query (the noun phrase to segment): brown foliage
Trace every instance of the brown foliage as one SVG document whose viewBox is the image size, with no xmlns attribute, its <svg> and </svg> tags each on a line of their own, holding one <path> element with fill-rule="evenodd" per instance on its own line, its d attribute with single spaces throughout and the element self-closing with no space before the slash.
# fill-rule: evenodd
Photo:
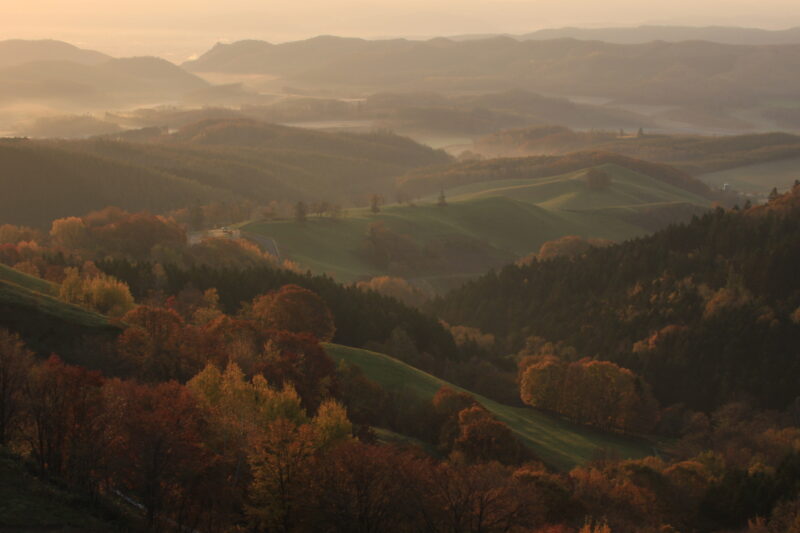
<svg viewBox="0 0 800 533">
<path fill-rule="evenodd" d="M 254 367 L 254 372 L 262 373 L 272 385 L 280 386 L 291 384 L 300 396 L 304 407 L 313 413 L 324 399 L 335 395 L 338 389 L 335 363 L 320 345 L 314 336 L 307 334 L 296 334 L 285 331 L 269 331 L 269 339 L 265 345 L 260 359 Z"/>
<path fill-rule="evenodd" d="M 33 355 L 25 346 L 19 336 L 5 329 L 0 328 L 0 448 L 7 444 L 22 420 L 24 400 L 23 393 L 28 380 L 28 375 L 33 364 Z"/>
<path fill-rule="evenodd" d="M 321 298 L 312 291 L 296 285 L 286 285 L 276 292 L 257 297 L 252 304 L 251 311 L 253 318 L 269 329 L 283 330 L 295 333 L 309 333 L 321 341 L 327 342 L 333 339 L 336 330 L 332 313 L 329 308 Z"/>
<path fill-rule="evenodd" d="M 647 431 L 652 428 L 656 418 L 657 406 L 646 384 L 630 371 L 609 362 L 586 359 L 568 363 L 554 356 L 546 355 L 524 359 L 520 366 L 520 394 L 524 402 L 535 407 L 556 412 L 573 420 L 606 429 L 619 429 L 625 431 Z"/>
<path fill-rule="evenodd" d="M 104 396 L 108 405 L 109 419 L 108 431 L 111 436 L 109 453 L 113 460 L 110 466 L 111 473 L 120 489 L 137 496 L 146 508 L 148 525 L 153 527 L 164 514 L 175 516 L 176 511 L 197 495 L 190 492 L 199 488 L 204 470 L 211 459 L 201 443 L 206 422 L 202 413 L 189 391 L 174 381 L 151 386 L 114 380 L 104 386 Z"/>
<path fill-rule="evenodd" d="M 182 318 L 172 309 L 142 305 L 127 313 L 122 320 L 128 326 L 117 340 L 117 348 L 120 355 L 134 366 L 136 373 L 140 378 L 153 381 L 163 381 L 171 379 L 186 379 L 200 368 L 201 363 L 195 360 L 198 354 L 191 352 L 192 343 L 187 342 L 195 332 L 191 327 L 186 326 Z"/>
<path fill-rule="evenodd" d="M 412 285 L 405 279 L 397 277 L 384 276 L 375 277 L 367 281 L 361 281 L 356 284 L 358 288 L 364 290 L 371 290 L 383 295 L 394 298 L 412 307 L 421 307 L 428 300 L 428 296 L 423 292 Z"/>
<path fill-rule="evenodd" d="M 27 390 L 28 423 L 26 433 L 33 457 L 40 470 L 49 475 L 60 476 L 85 489 L 91 490 L 99 475 L 98 470 L 104 457 L 103 450 L 108 441 L 105 434 L 106 422 L 102 393 L 103 379 L 99 373 L 89 371 L 83 368 L 64 364 L 57 357 L 53 356 L 44 363 L 34 368 L 31 372 Z"/>
</svg>

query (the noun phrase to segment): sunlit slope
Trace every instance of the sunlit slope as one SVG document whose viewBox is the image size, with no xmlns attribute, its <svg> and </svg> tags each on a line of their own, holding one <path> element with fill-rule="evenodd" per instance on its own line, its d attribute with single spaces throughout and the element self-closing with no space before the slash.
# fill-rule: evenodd
<svg viewBox="0 0 800 533">
<path fill-rule="evenodd" d="M 57 297 L 58 291 L 56 287 L 48 282 L 23 273 L 4 265 L 0 265 L 0 303 L 9 314 L 20 313 L 26 310 L 46 315 L 72 325 L 93 328 L 104 328 L 110 325 L 107 318 L 84 308 L 61 301 Z M 0 313 L 1 318 L 7 313 Z"/>
<path fill-rule="evenodd" d="M 612 181 L 608 187 L 600 190 L 593 190 L 586 186 L 585 178 L 589 168 L 565 174 L 545 178 L 504 180 L 471 184 L 451 189 L 447 192 L 450 201 L 461 201 L 494 196 L 503 196 L 553 209 L 576 210 L 589 210 L 624 207 L 639 208 L 644 206 L 674 203 L 687 203 L 707 206 L 708 200 L 696 194 L 615 164 L 605 164 L 594 167 L 611 177 Z"/>
<path fill-rule="evenodd" d="M 548 178 L 485 181 L 445 190 L 448 206 L 438 207 L 434 196 L 424 198 L 415 205 L 389 205 L 376 214 L 366 209 L 348 210 L 340 220 L 311 217 L 303 224 L 292 220 L 254 222 L 243 227 L 245 233 L 275 240 L 283 258 L 291 259 L 316 272 L 329 274 L 342 281 L 354 281 L 361 278 L 388 274 L 368 261 L 363 251 L 370 224 L 379 222 L 395 233 L 407 236 L 417 245 L 446 256 L 445 265 L 434 271 L 410 273 L 405 276 L 421 280 L 454 278 L 478 274 L 507 263 L 536 250 L 545 242 L 568 235 L 623 241 L 649 232 L 647 223 L 638 217 L 654 210 L 666 210 L 688 206 L 700 209 L 708 205 L 708 200 L 688 191 L 613 164 L 596 167 L 612 177 L 611 185 L 602 190 L 592 190 L 585 185 L 586 169 Z"/>
<path fill-rule="evenodd" d="M 0 263 L 0 281 L 10 282 L 29 290 L 50 295 L 54 295 L 58 293 L 57 287 L 53 284 L 45 280 L 30 275 Z"/>
<path fill-rule="evenodd" d="M 507 406 L 478 395 L 472 395 L 497 418 L 509 425 L 516 434 L 548 465 L 561 470 L 568 470 L 603 454 L 610 454 L 624 458 L 640 458 L 654 453 L 651 444 L 641 440 L 631 439 L 582 427 L 542 413 L 531 408 Z M 344 361 L 359 366 L 368 378 L 378 383 L 387 390 L 403 388 L 425 399 L 430 399 L 444 385 L 459 391 L 463 389 L 383 354 L 328 343 L 326 350 L 337 361 Z"/>
</svg>

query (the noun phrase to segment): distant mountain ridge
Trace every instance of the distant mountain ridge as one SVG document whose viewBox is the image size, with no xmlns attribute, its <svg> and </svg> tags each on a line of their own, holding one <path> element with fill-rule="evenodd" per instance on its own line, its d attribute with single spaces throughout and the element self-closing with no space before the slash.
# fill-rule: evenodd
<svg viewBox="0 0 800 533">
<path fill-rule="evenodd" d="M 111 105 L 130 99 L 167 99 L 176 98 L 186 93 L 208 87 L 207 82 L 167 61 L 156 57 L 136 57 L 132 58 L 109 58 L 97 63 L 82 63 L 65 59 L 51 59 L 36 61 L 0 68 L 0 99 L 7 101 L 53 100 L 64 103 L 90 106 Z"/>
<path fill-rule="evenodd" d="M 109 60 L 111 56 L 92 50 L 83 49 L 62 41 L 52 40 L 32 40 L 13 39 L 0 42 L 0 68 L 14 66 L 32 62 L 47 61 L 68 61 L 85 65 L 96 65 Z"/>
<path fill-rule="evenodd" d="M 570 38 L 581 40 L 590 40 L 621 44 L 641 44 L 654 41 L 676 42 L 691 41 L 705 41 L 723 44 L 738 45 L 775 45 L 800 43 L 800 27 L 783 30 L 768 30 L 757 28 L 748 28 L 719 26 L 697 27 L 647 25 L 635 27 L 584 28 L 570 27 L 541 30 L 513 37 L 523 40 L 544 40 Z"/>
<path fill-rule="evenodd" d="M 675 43 L 657 42 L 627 45 L 569 39 L 519 41 L 508 36 L 469 41 L 457 41 L 441 38 L 424 41 L 397 40 L 377 41 L 325 36 L 302 41 L 281 44 L 247 41 L 218 45 L 197 59 L 183 64 L 189 71 L 275 75 L 306 86 L 332 85 L 374 89 L 391 87 L 397 91 L 463 90 L 476 91 L 522 89 L 545 93 L 601 97 L 631 103 L 665 105 L 672 104 L 689 105 L 746 106 L 767 100 L 794 99 L 800 91 L 800 44 L 764 46 L 729 45 L 698 41 Z"/>
</svg>

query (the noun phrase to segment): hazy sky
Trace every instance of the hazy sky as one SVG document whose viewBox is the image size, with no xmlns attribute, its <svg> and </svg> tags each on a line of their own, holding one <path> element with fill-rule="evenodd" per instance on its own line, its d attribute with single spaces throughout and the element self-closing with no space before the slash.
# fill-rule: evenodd
<svg viewBox="0 0 800 533">
<path fill-rule="evenodd" d="M 367 37 L 448 35 L 464 33 L 520 33 L 547 27 L 629 25 L 643 24 L 736 25 L 776 29 L 800 25 L 799 0 L 532 0 L 138 0 L 0 0 L 0 38 L 57 38 L 117 55 L 152 54 L 178 60 L 203 52 L 216 42 L 252 38 L 278 42 L 325 34 Z"/>
</svg>

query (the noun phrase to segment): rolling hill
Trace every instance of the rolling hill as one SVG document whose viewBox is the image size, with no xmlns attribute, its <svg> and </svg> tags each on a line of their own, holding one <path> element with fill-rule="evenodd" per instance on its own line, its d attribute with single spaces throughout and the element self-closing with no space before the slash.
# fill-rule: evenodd
<svg viewBox="0 0 800 533">
<path fill-rule="evenodd" d="M 646 134 L 642 136 L 632 135 L 621 136 L 612 131 L 577 131 L 558 126 L 547 126 L 503 131 L 488 136 L 475 142 L 475 150 L 490 156 L 517 156 L 540 154 L 565 154 L 580 150 L 600 150 L 655 162 L 665 163 L 698 177 L 702 181 L 716 188 L 727 182 L 738 190 L 766 194 L 775 186 L 782 190 L 789 188 L 800 173 L 792 171 L 800 154 L 800 136 L 787 133 L 773 133 L 719 136 Z"/>
<path fill-rule="evenodd" d="M 605 453 L 622 458 L 641 458 L 653 453 L 652 443 L 588 429 L 545 414 L 530 408 L 506 406 L 478 395 L 472 395 L 498 419 L 507 424 L 522 441 L 533 450 L 535 454 L 551 467 L 564 471 L 585 463 Z M 387 390 L 405 389 L 426 400 L 430 400 L 443 385 L 459 391 L 469 392 L 388 356 L 364 350 L 329 344 L 325 348 L 334 359 L 359 366 L 368 378 L 376 382 Z"/>
<path fill-rule="evenodd" d="M 272 201 L 323 200 L 345 203 L 360 201 L 369 193 L 388 193 L 394 190 L 394 178 L 415 168 L 451 162 L 447 155 L 393 134 L 354 134 L 318 132 L 246 120 L 212 120 L 186 126 L 171 134 L 153 136 L 145 142 L 127 142 L 111 137 L 79 141 L 0 141 L 0 185 L 6 193 L 0 199 L 0 223 L 46 226 L 55 218 L 83 214 L 112 204 L 130 210 L 149 210 L 156 213 L 197 204 L 246 199 L 266 204 Z"/>
<path fill-rule="evenodd" d="M 792 187 L 796 180 L 800 179 L 800 157 L 778 159 L 771 161 L 738 167 L 699 175 L 699 179 L 712 186 L 721 187 L 727 184 L 734 189 L 745 193 L 765 195 L 775 188 L 782 192 Z"/>
<path fill-rule="evenodd" d="M 477 274 L 513 261 L 538 249 L 544 242 L 570 235 L 621 241 L 645 234 L 668 222 L 703 211 L 711 202 L 702 195 L 624 167 L 609 163 L 539 178 L 519 178 L 473 182 L 446 189 L 447 207 L 438 207 L 436 196 L 426 197 L 412 205 L 389 205 L 376 214 L 367 209 L 352 209 L 339 219 L 311 217 L 304 223 L 286 220 L 253 222 L 242 227 L 243 234 L 274 241 L 283 257 L 291 259 L 316 272 L 328 273 L 341 281 L 354 281 L 368 277 L 391 274 L 409 278 L 426 289 L 437 291 L 451 287 Z M 586 186 L 586 175 L 592 168 L 611 177 L 611 183 L 604 190 L 593 190 Z M 374 247 L 385 246 L 388 259 L 384 264 L 375 260 Z"/>
</svg>

